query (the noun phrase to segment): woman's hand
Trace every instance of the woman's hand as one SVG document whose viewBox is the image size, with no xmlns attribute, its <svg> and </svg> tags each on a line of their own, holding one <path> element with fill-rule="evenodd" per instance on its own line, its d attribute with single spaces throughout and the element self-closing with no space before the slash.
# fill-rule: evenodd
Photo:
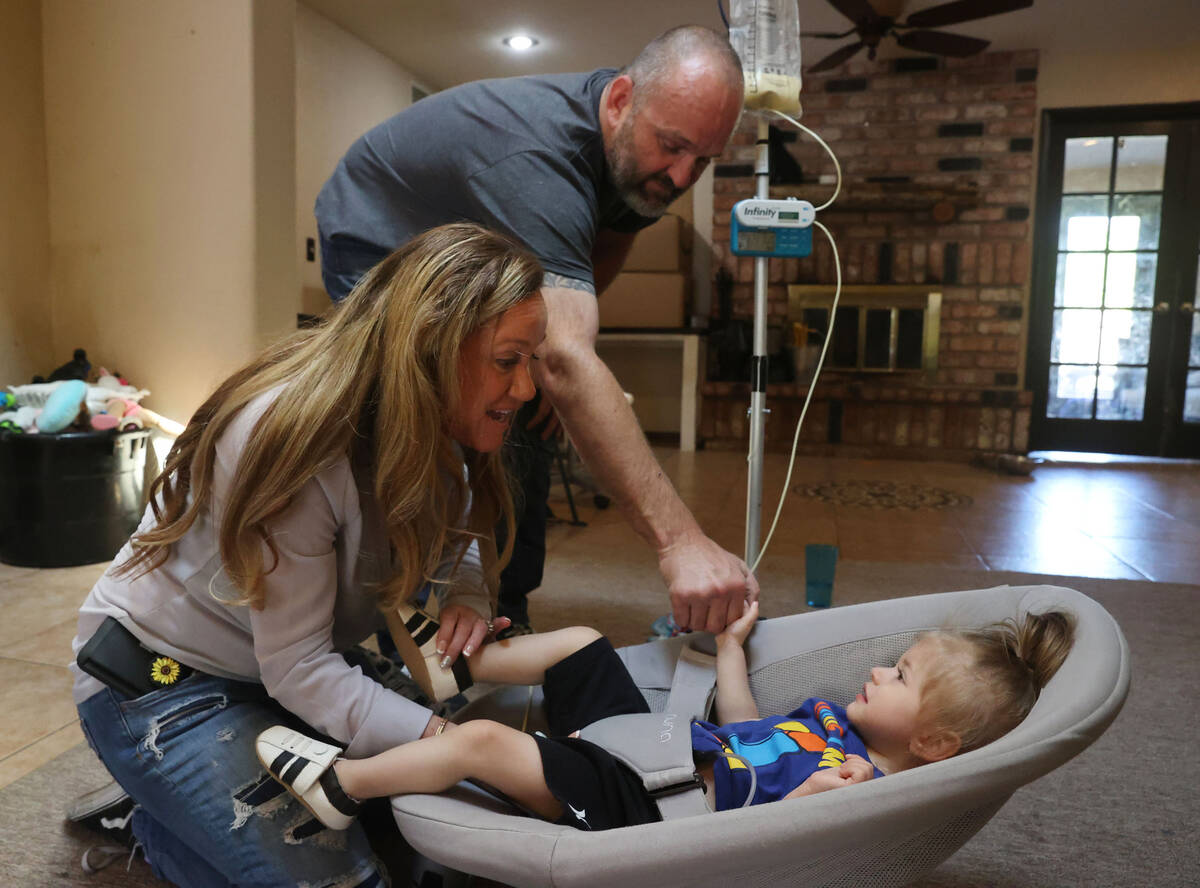
<svg viewBox="0 0 1200 888">
<path fill-rule="evenodd" d="M 488 637 L 510 625 L 511 620 L 501 617 L 489 622 L 470 607 L 452 604 L 439 611 L 437 619 L 440 623 L 437 639 L 437 652 L 442 655 L 441 665 L 444 669 L 456 660 L 460 653 L 469 658 L 481 646 Z"/>
</svg>

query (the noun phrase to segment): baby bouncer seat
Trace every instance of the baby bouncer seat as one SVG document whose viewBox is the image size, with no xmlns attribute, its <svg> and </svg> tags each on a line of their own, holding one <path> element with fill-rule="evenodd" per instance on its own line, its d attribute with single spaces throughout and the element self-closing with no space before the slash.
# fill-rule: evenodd
<svg viewBox="0 0 1200 888">
<path fill-rule="evenodd" d="M 393 817 L 410 844 L 423 855 L 448 867 L 515 886 L 740 886 L 901 886 L 938 866 L 980 829 L 1016 789 L 1068 761 L 1097 739 L 1120 711 L 1130 684 L 1129 650 L 1117 623 L 1100 605 L 1075 590 L 1052 586 L 1004 586 L 876 602 L 760 621 L 746 646 L 752 692 L 762 713 L 785 713 L 810 696 L 820 696 L 844 705 L 854 698 L 871 666 L 892 663 L 922 631 L 948 626 L 980 626 L 1022 614 L 1060 608 L 1077 615 L 1077 637 L 1072 651 L 1022 724 L 994 743 L 953 758 L 815 796 L 593 833 L 528 817 L 503 802 L 464 784 L 445 794 L 401 796 L 392 800 Z M 697 639 L 694 635 L 622 648 L 619 652 L 655 712 L 664 711 L 679 652 Z M 499 688 L 462 710 L 460 718 L 489 717 L 522 727 L 530 698 L 526 688 Z M 526 730 L 539 728 L 536 694 Z"/>
</svg>

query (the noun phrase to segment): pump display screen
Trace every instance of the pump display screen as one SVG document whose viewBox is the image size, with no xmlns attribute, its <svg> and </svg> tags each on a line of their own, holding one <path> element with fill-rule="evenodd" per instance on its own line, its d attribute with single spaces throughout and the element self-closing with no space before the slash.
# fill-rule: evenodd
<svg viewBox="0 0 1200 888">
<path fill-rule="evenodd" d="M 765 253 L 774 252 L 776 247 L 776 234 L 769 231 L 751 231 L 743 230 L 738 233 L 738 249 L 745 251 L 763 252 Z"/>
<path fill-rule="evenodd" d="M 806 257 L 812 254 L 812 227 L 815 222 L 816 209 L 809 202 L 795 199 L 777 200 L 755 198 L 736 202 L 730 211 L 730 241 L 733 254 L 772 257 Z"/>
</svg>

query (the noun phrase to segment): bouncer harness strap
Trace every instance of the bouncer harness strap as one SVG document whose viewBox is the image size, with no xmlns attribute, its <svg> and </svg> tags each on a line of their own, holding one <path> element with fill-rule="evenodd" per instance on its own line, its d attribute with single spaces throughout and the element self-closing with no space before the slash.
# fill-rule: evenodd
<svg viewBox="0 0 1200 888">
<path fill-rule="evenodd" d="M 580 731 L 580 737 L 604 748 L 638 775 L 648 793 L 655 801 L 664 820 L 711 813 L 704 796 L 704 783 L 696 770 L 692 754 L 691 720 L 707 716 L 712 700 L 715 684 L 715 657 L 685 644 L 677 661 L 667 706 L 665 712 L 615 716 L 598 721 Z"/>
</svg>

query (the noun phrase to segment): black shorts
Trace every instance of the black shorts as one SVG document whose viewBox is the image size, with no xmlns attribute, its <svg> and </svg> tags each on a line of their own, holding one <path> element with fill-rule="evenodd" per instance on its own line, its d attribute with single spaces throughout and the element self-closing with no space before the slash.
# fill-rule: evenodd
<svg viewBox="0 0 1200 888">
<path fill-rule="evenodd" d="M 600 830 L 661 820 L 657 807 L 646 792 L 640 779 L 607 751 L 593 743 L 563 736 L 611 715 L 647 713 L 650 708 L 607 639 L 601 638 L 548 669 L 544 685 L 547 715 L 552 736 L 536 735 L 547 787 L 565 809 L 559 823 L 585 830 Z"/>
</svg>

